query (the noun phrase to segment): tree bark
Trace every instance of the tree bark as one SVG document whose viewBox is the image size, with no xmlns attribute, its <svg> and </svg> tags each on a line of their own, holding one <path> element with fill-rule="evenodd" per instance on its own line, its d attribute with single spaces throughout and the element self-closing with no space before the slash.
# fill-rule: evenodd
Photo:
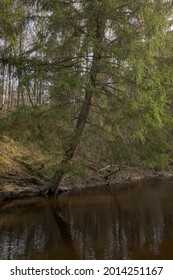
<svg viewBox="0 0 173 280">
<path fill-rule="evenodd" d="M 70 139 L 69 144 L 64 154 L 64 156 L 61 162 L 60 163 L 59 168 L 52 178 L 50 179 L 48 183 L 45 184 L 40 191 L 45 194 L 49 195 L 50 194 L 54 194 L 58 192 L 58 189 L 64 177 L 66 172 L 65 167 L 71 162 L 73 158 L 81 137 L 90 112 L 92 98 L 93 96 L 93 88 L 97 87 L 96 86 L 96 83 L 98 71 L 98 67 L 101 57 L 100 53 L 100 49 L 98 45 L 98 43 L 102 42 L 103 38 L 103 34 L 102 29 L 103 26 L 100 20 L 100 17 L 96 15 L 96 19 L 95 40 L 96 41 L 95 46 L 93 50 L 93 59 L 86 91 L 80 112 L 78 118 L 75 129 L 73 135 L 71 135 Z"/>
<path fill-rule="evenodd" d="M 50 180 L 40 191 L 46 194 L 53 194 L 57 192 L 58 188 L 60 185 L 66 172 L 65 170 L 67 165 L 73 158 L 78 145 L 88 117 L 91 105 L 92 95 L 94 94 L 89 90 L 91 89 L 87 89 L 85 95 L 84 101 L 83 101 L 82 105 L 78 119 L 75 129 L 74 133 L 71 137 L 69 143 L 69 145 L 64 154 L 64 156 L 59 166 L 59 169 Z"/>
</svg>

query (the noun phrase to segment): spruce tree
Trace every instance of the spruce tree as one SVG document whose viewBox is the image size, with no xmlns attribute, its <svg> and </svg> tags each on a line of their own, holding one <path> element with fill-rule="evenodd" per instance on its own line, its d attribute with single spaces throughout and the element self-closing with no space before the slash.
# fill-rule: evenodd
<svg viewBox="0 0 173 280">
<path fill-rule="evenodd" d="M 63 93 L 64 89 L 62 85 L 67 84 L 67 91 L 73 96 L 78 95 L 81 102 L 78 115 L 76 116 L 77 120 L 66 147 L 62 161 L 57 171 L 45 189 L 54 193 L 59 186 L 69 164 L 73 158 L 88 119 L 89 115 L 92 111 L 92 104 L 96 100 L 100 100 L 99 106 L 103 108 L 106 107 L 111 114 L 108 113 L 105 118 L 109 131 L 115 129 L 120 131 L 122 126 L 126 131 L 125 136 L 139 143 L 141 151 L 143 143 L 147 142 L 147 137 L 152 130 L 158 132 L 163 128 L 165 124 L 167 100 L 165 89 L 162 84 L 155 61 L 155 57 L 162 51 L 168 20 L 168 10 L 170 13 L 171 1 L 121 1 L 115 0 L 111 1 L 91 1 L 50 1 L 46 4 L 44 0 L 38 2 L 51 13 L 49 25 L 51 41 L 48 40 L 48 47 L 53 42 L 53 49 L 58 51 L 52 53 L 52 59 L 51 63 L 57 67 L 57 74 L 61 77 L 59 90 Z M 71 71 L 75 77 L 75 87 L 68 87 L 71 83 Z M 53 36 L 57 36 L 57 41 L 52 40 Z M 59 94 L 55 87 L 54 95 Z"/>
</svg>

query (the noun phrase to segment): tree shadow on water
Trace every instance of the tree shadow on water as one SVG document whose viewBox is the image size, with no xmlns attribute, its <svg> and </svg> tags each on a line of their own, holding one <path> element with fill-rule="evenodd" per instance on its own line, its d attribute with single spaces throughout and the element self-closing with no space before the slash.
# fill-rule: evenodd
<svg viewBox="0 0 173 280">
<path fill-rule="evenodd" d="M 50 209 L 56 223 L 60 234 L 64 243 L 64 249 L 67 250 L 67 259 L 71 260 L 74 259 L 79 259 L 76 247 L 75 246 L 72 236 L 69 224 L 69 221 L 64 217 L 62 209 L 58 204 L 55 197 L 55 199 L 54 203 L 50 205 Z"/>
</svg>

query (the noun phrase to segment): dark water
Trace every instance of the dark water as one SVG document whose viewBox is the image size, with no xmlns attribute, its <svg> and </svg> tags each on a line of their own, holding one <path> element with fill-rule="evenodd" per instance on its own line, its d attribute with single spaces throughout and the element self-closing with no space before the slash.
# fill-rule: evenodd
<svg viewBox="0 0 173 280">
<path fill-rule="evenodd" d="M 116 189 L 108 191 L 106 188 L 94 190 L 95 193 L 88 192 L 84 194 L 77 194 L 60 196 L 56 202 L 54 199 L 38 198 L 0 203 L 0 259 L 102 259 L 173 259 L 173 179 L 168 180 L 131 184 L 127 184 L 120 189 Z"/>
</svg>

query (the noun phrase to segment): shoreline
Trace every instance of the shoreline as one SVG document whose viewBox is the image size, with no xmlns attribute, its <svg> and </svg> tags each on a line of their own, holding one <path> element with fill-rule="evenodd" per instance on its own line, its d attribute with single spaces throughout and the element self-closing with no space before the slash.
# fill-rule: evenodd
<svg viewBox="0 0 173 280">
<path fill-rule="evenodd" d="M 85 190 L 90 189 L 91 191 L 95 188 L 104 187 L 108 189 L 111 188 L 119 186 L 119 187 L 124 183 L 131 183 L 139 181 L 159 179 L 164 179 L 173 177 L 173 171 L 164 171 L 146 170 L 135 168 L 127 167 L 119 171 L 108 178 L 106 176 L 98 174 L 90 179 L 85 180 L 79 179 L 72 177 L 66 177 L 59 188 L 60 193 L 76 191 L 84 192 Z M 28 176 L 21 176 L 21 174 L 16 173 L 9 173 L 5 174 L 0 174 L 0 202 L 5 201 L 16 199 L 20 199 L 29 197 L 44 196 L 40 192 L 40 187 L 44 185 L 45 182 L 41 180 L 36 177 Z"/>
</svg>

